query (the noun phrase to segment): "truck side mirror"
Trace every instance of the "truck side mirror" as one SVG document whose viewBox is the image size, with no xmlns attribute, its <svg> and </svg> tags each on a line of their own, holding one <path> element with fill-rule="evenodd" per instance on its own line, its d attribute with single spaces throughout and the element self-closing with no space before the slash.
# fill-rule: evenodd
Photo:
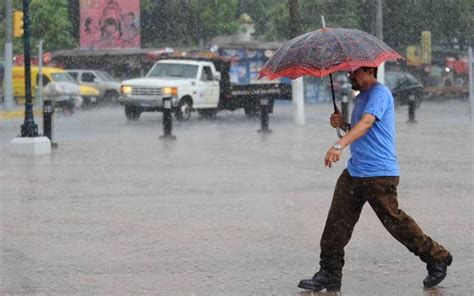
<svg viewBox="0 0 474 296">
<path fill-rule="evenodd" d="M 213 79 L 219 81 L 221 80 L 221 73 L 219 72 L 217 72 L 213 74 Z"/>
</svg>

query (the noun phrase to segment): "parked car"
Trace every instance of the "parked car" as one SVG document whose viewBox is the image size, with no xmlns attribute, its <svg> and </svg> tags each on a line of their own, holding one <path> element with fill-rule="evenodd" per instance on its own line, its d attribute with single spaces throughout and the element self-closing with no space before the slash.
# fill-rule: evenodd
<svg viewBox="0 0 474 296">
<path fill-rule="evenodd" d="M 42 82 L 44 87 L 51 82 L 65 82 L 74 84 L 79 86 L 81 100 L 75 103 L 76 107 L 79 107 L 84 102 L 96 101 L 99 94 L 99 91 L 95 88 L 90 86 L 77 84 L 77 81 L 62 69 L 51 67 L 42 67 Z M 12 70 L 13 76 L 13 95 L 17 104 L 24 104 L 25 96 L 25 75 L 24 66 L 14 66 Z M 36 65 L 31 68 L 31 86 L 32 84 L 31 93 L 33 98 L 35 98 L 39 80 L 39 69 Z"/>
<path fill-rule="evenodd" d="M 386 71 L 385 74 L 385 82 L 386 86 L 390 89 L 394 97 L 396 105 L 401 106 L 408 105 L 411 95 L 415 100 L 416 106 L 419 106 L 421 102 L 424 95 L 424 89 L 423 84 L 410 74 L 405 72 L 398 72 Z"/>
<path fill-rule="evenodd" d="M 114 103 L 116 102 L 120 94 L 120 82 L 116 80 L 108 73 L 104 71 L 96 70 L 88 70 L 72 69 L 66 71 L 76 79 L 78 83 L 91 86 L 99 90 L 99 102 Z"/>
</svg>

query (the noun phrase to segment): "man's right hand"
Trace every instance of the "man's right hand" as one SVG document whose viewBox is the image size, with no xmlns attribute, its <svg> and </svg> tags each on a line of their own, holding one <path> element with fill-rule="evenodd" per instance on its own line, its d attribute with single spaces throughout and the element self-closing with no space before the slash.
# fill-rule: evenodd
<svg viewBox="0 0 474 296">
<path fill-rule="evenodd" d="M 338 111 L 339 112 L 332 113 L 330 117 L 330 125 L 335 128 L 344 128 L 342 127 L 346 124 L 345 123 L 344 119 L 343 114 Z"/>
</svg>

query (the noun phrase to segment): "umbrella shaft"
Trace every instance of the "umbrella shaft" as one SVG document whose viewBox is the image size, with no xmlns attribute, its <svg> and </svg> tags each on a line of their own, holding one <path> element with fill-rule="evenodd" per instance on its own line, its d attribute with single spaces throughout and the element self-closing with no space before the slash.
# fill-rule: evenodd
<svg viewBox="0 0 474 296">
<path fill-rule="evenodd" d="M 333 84 L 332 74 L 333 73 L 329 74 L 331 87 L 332 97 L 334 109 L 334 112 L 337 113 L 337 107 L 335 99 L 334 87 Z"/>
</svg>

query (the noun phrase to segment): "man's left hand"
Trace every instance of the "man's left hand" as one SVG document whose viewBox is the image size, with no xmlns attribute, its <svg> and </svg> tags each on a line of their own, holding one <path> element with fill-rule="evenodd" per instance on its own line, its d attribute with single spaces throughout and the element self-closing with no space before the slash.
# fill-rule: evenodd
<svg viewBox="0 0 474 296">
<path fill-rule="evenodd" d="M 328 151 L 325 158 L 325 166 L 331 168 L 333 164 L 334 163 L 338 161 L 340 159 L 342 151 L 340 150 L 334 149 L 336 148 L 331 147 Z"/>
</svg>

